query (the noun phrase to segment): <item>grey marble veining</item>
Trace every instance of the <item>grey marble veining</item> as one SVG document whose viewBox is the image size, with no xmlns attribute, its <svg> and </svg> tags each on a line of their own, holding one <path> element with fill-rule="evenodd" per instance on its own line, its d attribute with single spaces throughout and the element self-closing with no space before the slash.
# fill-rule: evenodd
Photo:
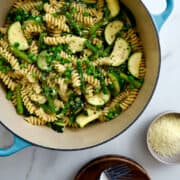
<svg viewBox="0 0 180 180">
<path fill-rule="evenodd" d="M 159 81 L 154 96 L 145 111 L 136 123 L 124 133 L 120 136 L 105 144 L 91 149 L 73 152 L 61 152 L 44 149 L 37 147 L 30 147 L 12 156 L 0 158 L 0 180 L 71 180 L 82 166 L 89 161 L 99 156 L 107 154 L 118 154 L 132 158 L 138 162 L 146 169 L 153 180 L 179 180 L 180 175 L 179 166 L 166 166 L 159 163 L 151 157 L 147 149 L 145 141 L 146 131 L 149 123 L 157 114 L 167 110 L 175 110 L 180 111 L 180 107 L 179 103 L 180 97 L 180 52 L 179 48 L 180 46 L 180 1 L 175 0 L 175 8 L 171 16 L 163 27 L 159 35 L 162 55 L 162 61 Z M 12 141 L 12 137 L 4 128 L 0 127 L 0 147 L 6 147 L 10 145 Z M 162 7 L 166 4 L 159 4 L 159 1 L 151 0 L 143 0 L 149 7 L 157 12 Z"/>
</svg>

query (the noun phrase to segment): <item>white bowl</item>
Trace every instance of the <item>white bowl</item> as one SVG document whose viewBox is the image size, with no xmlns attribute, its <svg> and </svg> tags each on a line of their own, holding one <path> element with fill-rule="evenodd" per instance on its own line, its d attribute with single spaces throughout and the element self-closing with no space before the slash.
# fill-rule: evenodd
<svg viewBox="0 0 180 180">
<path fill-rule="evenodd" d="M 159 119 L 160 121 L 160 118 L 167 115 L 172 114 L 178 115 L 180 119 L 180 113 L 172 111 L 167 111 L 169 112 L 165 112 L 158 115 L 150 124 L 148 128 L 146 139 L 146 141 L 148 149 L 153 157 L 160 162 L 165 164 L 170 165 L 180 164 L 180 154 L 169 157 L 170 156 L 162 156 L 154 151 L 152 147 L 151 146 L 151 145 L 148 140 L 148 137 L 149 131 L 153 124 L 157 122 Z"/>
</svg>

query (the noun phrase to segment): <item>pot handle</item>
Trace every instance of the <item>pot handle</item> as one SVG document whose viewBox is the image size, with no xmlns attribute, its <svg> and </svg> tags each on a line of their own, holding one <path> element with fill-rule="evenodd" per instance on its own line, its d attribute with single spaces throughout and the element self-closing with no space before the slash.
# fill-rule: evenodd
<svg viewBox="0 0 180 180">
<path fill-rule="evenodd" d="M 166 5 L 167 3 L 166 9 L 160 14 L 156 15 L 152 15 L 154 22 L 158 31 L 160 31 L 160 30 L 162 26 L 165 22 L 171 13 L 173 9 L 174 5 L 174 1 L 172 0 L 166 0 Z"/>
<path fill-rule="evenodd" d="M 0 149 L 0 156 L 9 156 L 29 146 L 31 146 L 31 144 L 20 138 L 16 136 L 14 136 L 14 141 L 12 145 L 8 148 L 2 149 Z"/>
</svg>

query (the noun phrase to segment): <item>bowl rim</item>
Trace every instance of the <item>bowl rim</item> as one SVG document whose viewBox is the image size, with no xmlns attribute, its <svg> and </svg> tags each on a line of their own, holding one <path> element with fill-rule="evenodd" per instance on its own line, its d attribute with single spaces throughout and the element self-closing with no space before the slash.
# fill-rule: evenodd
<svg viewBox="0 0 180 180">
<path fill-rule="evenodd" d="M 158 121 L 159 121 L 160 118 L 169 114 L 180 114 L 180 112 L 171 110 L 167 111 L 165 111 L 159 114 L 154 118 L 153 119 L 150 123 L 147 130 L 146 137 L 146 144 L 149 151 L 152 157 L 159 162 L 160 162 L 167 165 L 173 165 L 180 164 L 180 162 L 172 162 L 161 159 L 160 157 L 164 157 L 160 155 L 153 150 L 148 140 L 148 137 L 149 131 L 153 124 L 154 124 Z"/>
</svg>

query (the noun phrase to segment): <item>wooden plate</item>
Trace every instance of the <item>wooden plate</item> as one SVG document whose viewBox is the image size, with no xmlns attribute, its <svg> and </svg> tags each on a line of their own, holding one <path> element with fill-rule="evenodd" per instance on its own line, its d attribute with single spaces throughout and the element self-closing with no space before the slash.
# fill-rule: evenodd
<svg viewBox="0 0 180 180">
<path fill-rule="evenodd" d="M 102 171 L 112 166 L 120 164 L 123 164 L 127 166 L 131 169 L 132 173 L 132 177 L 129 179 L 134 180 L 150 180 L 150 178 L 144 168 L 136 162 L 128 158 L 122 156 L 114 155 L 106 155 L 93 160 L 88 163 L 80 169 L 76 176 L 74 180 L 99 180 L 99 178 L 101 174 Z"/>
</svg>

